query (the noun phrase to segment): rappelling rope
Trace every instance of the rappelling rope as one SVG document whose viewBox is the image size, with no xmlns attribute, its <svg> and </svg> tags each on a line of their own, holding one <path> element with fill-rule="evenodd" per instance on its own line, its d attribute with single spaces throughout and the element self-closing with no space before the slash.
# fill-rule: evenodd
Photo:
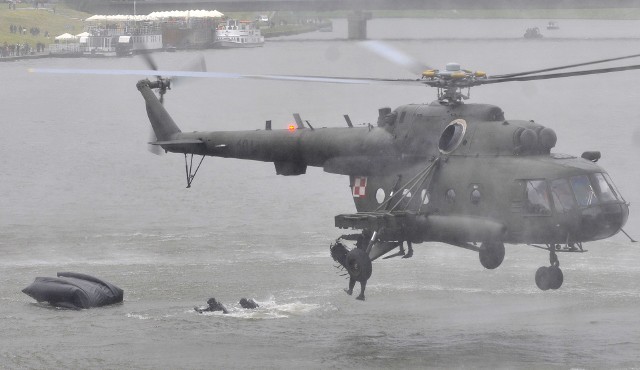
<svg viewBox="0 0 640 370">
<path fill-rule="evenodd" d="M 391 202 L 395 195 L 400 194 L 399 198 L 388 211 L 390 212 L 395 210 L 402 202 L 406 194 L 411 193 L 413 194 L 414 191 L 422 187 L 426 181 L 433 172 L 432 170 L 439 161 L 439 157 L 438 157 L 415 176 L 398 189 L 396 193 L 383 202 L 378 207 L 375 211 L 380 211 L 384 209 Z M 410 201 L 404 206 L 402 210 L 406 210 L 409 206 L 413 200 L 413 196 Z"/>
</svg>

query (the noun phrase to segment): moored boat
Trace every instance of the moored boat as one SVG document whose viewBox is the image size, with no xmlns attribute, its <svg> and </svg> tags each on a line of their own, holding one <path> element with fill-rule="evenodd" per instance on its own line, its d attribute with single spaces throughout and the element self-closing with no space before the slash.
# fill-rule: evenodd
<svg viewBox="0 0 640 370">
<path fill-rule="evenodd" d="M 232 19 L 228 19 L 224 24 L 220 24 L 216 30 L 216 39 L 213 45 L 216 48 L 237 48 L 260 47 L 264 45 L 264 39 L 255 21 L 245 21 Z"/>
</svg>

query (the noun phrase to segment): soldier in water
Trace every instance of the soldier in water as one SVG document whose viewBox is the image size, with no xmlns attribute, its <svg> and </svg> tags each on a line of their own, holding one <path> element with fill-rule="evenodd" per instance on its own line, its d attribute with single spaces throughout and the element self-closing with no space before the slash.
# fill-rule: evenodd
<svg viewBox="0 0 640 370">
<path fill-rule="evenodd" d="M 194 307 L 194 310 L 199 313 L 218 311 L 222 311 L 224 315 L 225 314 L 229 314 L 226 308 L 214 298 L 210 298 L 207 302 L 208 306 L 203 308 L 198 307 Z"/>
<path fill-rule="evenodd" d="M 240 306 L 246 309 L 254 309 L 260 306 L 252 299 L 241 298 L 239 302 Z"/>
</svg>

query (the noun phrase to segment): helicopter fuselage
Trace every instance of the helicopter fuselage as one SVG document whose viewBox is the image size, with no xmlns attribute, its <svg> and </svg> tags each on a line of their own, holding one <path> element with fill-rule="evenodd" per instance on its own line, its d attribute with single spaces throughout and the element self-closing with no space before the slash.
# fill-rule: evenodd
<svg viewBox="0 0 640 370">
<path fill-rule="evenodd" d="M 492 239 L 507 243 L 544 244 L 582 242 L 606 238 L 620 231 L 628 216 L 628 206 L 604 170 L 591 160 L 550 153 L 557 137 L 553 131 L 532 121 L 506 120 L 500 107 L 482 104 L 414 104 L 402 106 L 395 110 L 381 109 L 377 126 L 333 128 L 292 127 L 284 130 L 201 132 L 185 133 L 165 128 L 163 108 L 152 93 L 139 85 L 160 145 L 167 151 L 180 153 L 274 162 L 277 175 L 302 175 L 308 166 L 322 167 L 327 172 L 348 175 L 357 211 L 361 214 L 407 214 L 400 223 L 389 224 L 379 233 L 380 240 L 463 242 L 484 242 Z M 336 225 L 343 228 L 372 228 L 366 223 L 350 223 L 336 217 Z"/>
</svg>

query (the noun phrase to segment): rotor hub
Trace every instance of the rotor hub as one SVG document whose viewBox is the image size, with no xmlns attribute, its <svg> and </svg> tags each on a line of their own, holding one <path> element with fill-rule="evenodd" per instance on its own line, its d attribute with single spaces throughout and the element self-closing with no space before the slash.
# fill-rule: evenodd
<svg viewBox="0 0 640 370">
<path fill-rule="evenodd" d="M 459 63 L 451 62 L 446 65 L 444 70 L 427 70 L 422 73 L 421 78 L 425 84 L 438 89 L 438 100 L 444 103 L 458 103 L 470 97 L 470 87 L 482 84 L 482 80 L 486 80 L 487 76 L 485 72 L 479 71 L 473 71 L 462 69 Z M 463 93 L 462 89 L 467 89 L 467 93 Z"/>
</svg>

